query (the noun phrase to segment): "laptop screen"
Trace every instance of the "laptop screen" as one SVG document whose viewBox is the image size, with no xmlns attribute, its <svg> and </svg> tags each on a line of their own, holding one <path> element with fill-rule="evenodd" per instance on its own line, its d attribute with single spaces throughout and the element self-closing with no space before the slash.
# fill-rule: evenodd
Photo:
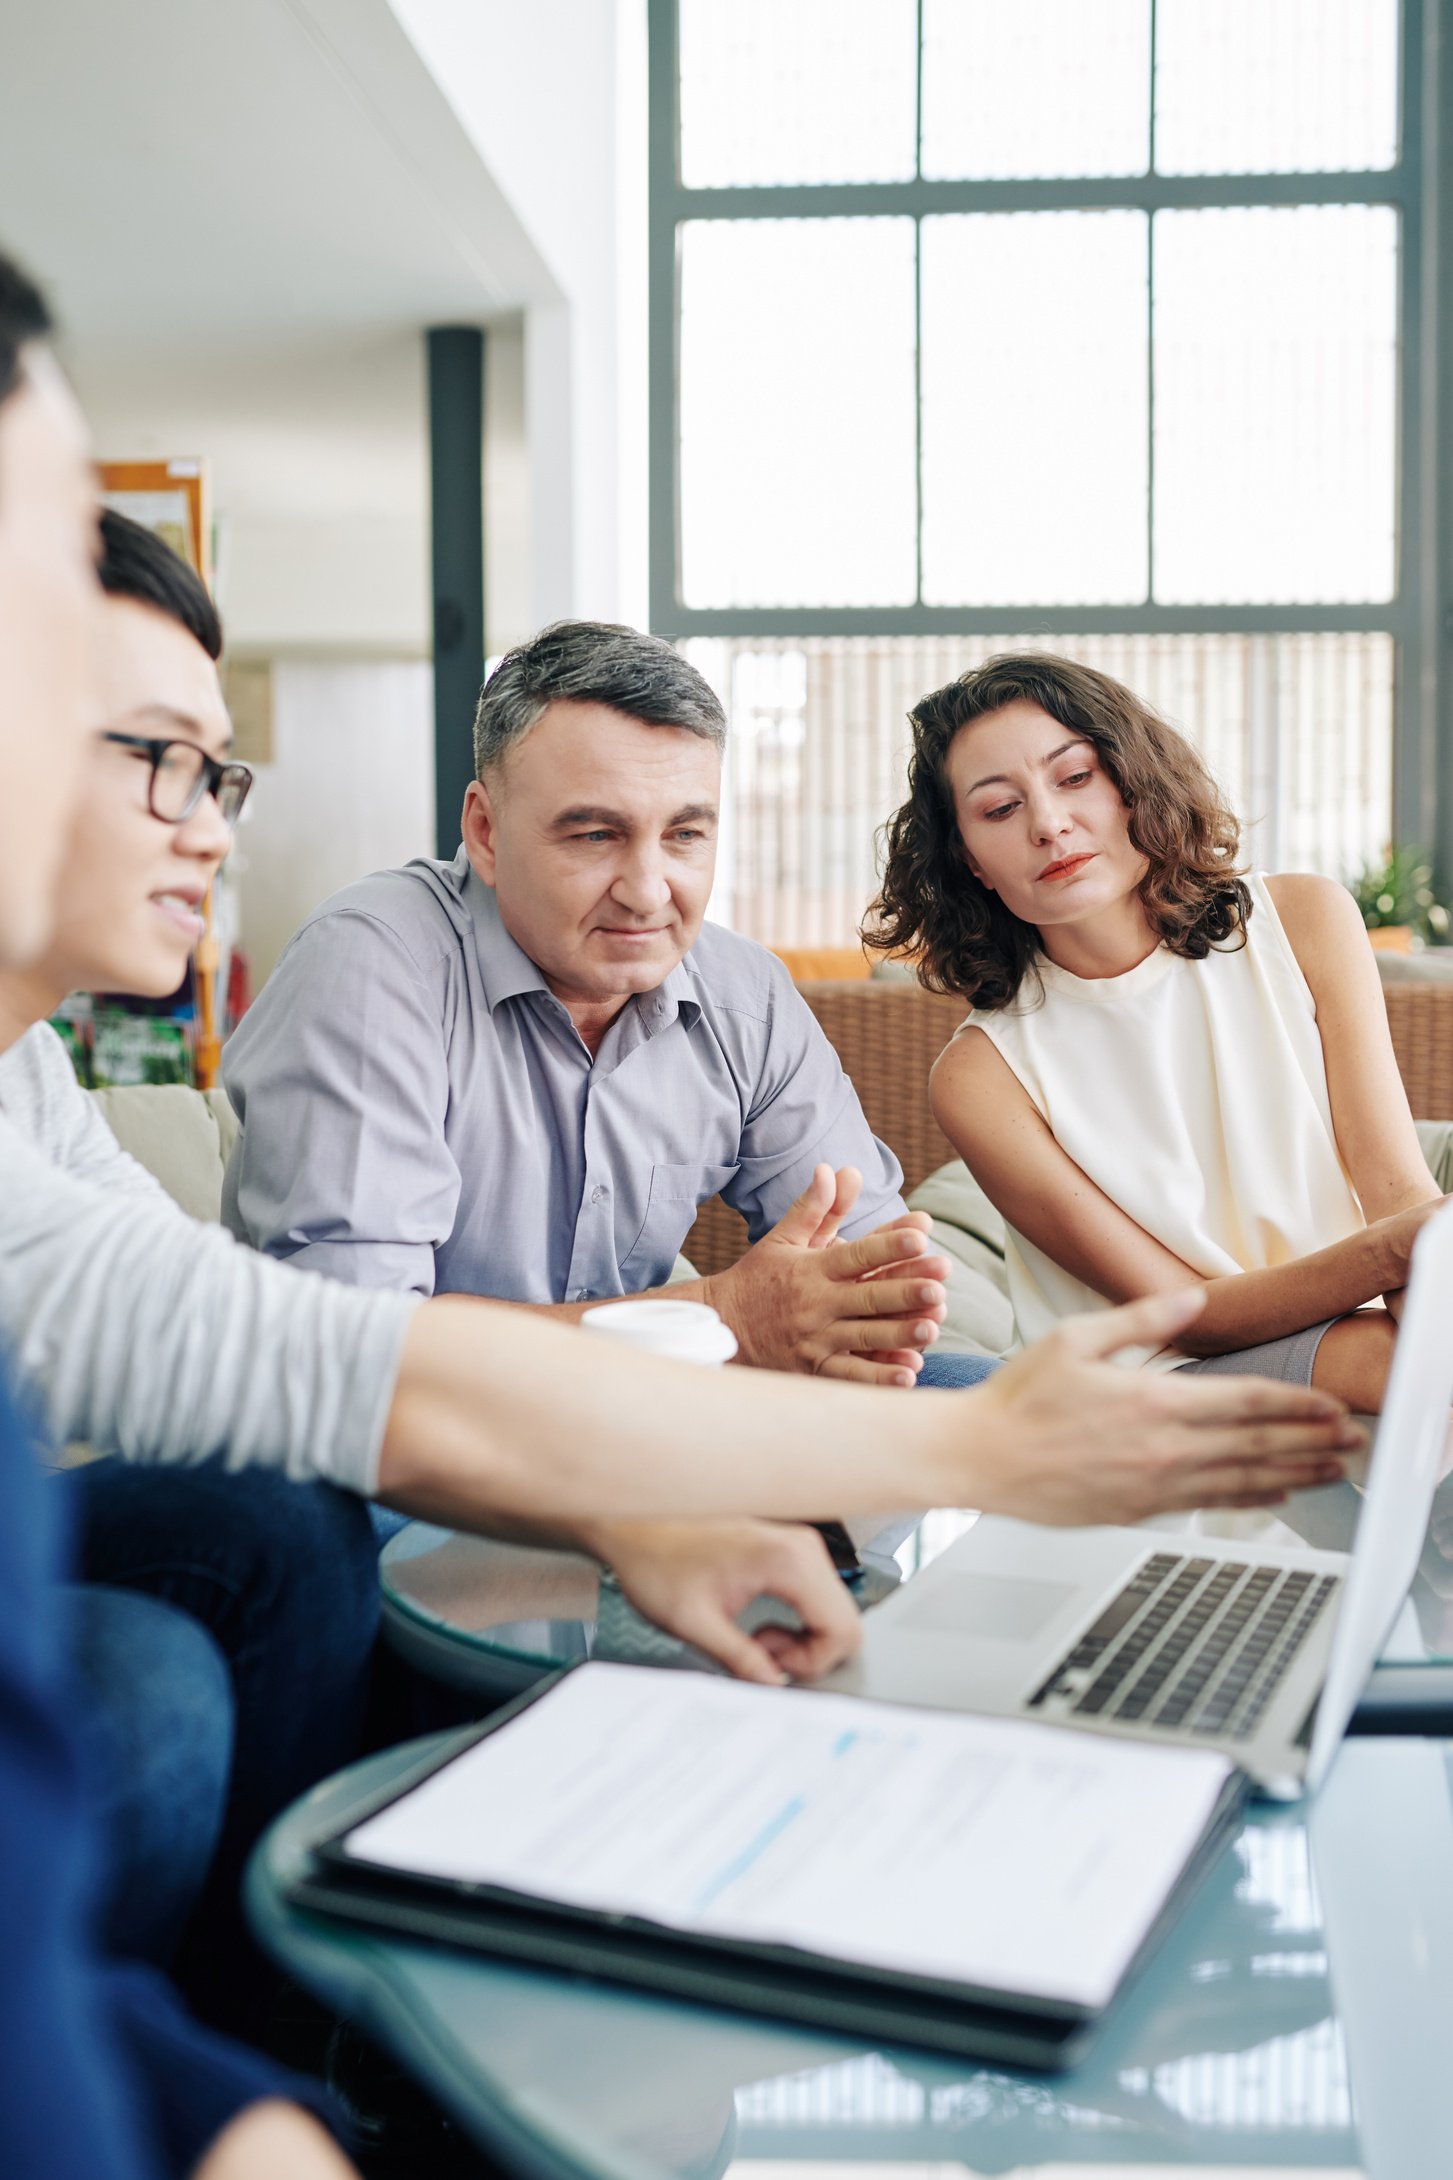
<svg viewBox="0 0 1453 2180">
<path fill-rule="evenodd" d="M 1452 1201 L 1423 1227 L 1414 1249 L 1413 1268 L 1356 1531 L 1355 1550 L 1344 1585 L 1336 1631 L 1307 1766 L 1307 1788 L 1319 1786 L 1410 1588 L 1427 1655 L 1453 1655 L 1453 1479 L 1450 1475 L 1449 1418 L 1453 1400 L 1453 1343 L 1447 1318 L 1453 1290 L 1453 1205 Z M 1321 1545 L 1347 1541 L 1320 1533 L 1307 1540 Z M 1447 1500 L 1447 1527 L 1437 1519 L 1436 1501 Z"/>
</svg>

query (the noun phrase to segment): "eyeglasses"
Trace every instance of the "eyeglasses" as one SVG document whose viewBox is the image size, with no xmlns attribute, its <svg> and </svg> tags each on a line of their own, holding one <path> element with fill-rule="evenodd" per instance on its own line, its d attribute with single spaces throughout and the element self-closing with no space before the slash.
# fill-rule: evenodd
<svg viewBox="0 0 1453 2180">
<path fill-rule="evenodd" d="M 110 731 L 100 737 L 107 742 L 136 751 L 148 759 L 150 767 L 148 798 L 150 813 L 162 822 L 177 825 L 189 818 L 207 794 L 213 798 L 226 825 L 234 825 L 252 786 L 253 772 L 241 762 L 218 763 L 192 741 L 148 738 Z"/>
</svg>

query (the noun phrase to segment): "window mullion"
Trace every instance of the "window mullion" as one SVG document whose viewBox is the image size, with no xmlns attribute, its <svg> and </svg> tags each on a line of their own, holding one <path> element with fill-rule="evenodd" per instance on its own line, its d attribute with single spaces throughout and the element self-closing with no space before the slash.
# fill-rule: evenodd
<svg viewBox="0 0 1453 2180">
<path fill-rule="evenodd" d="M 923 521 L 924 499 L 923 452 L 922 343 L 922 216 L 915 218 L 914 258 L 915 543 L 915 602 L 921 607 L 923 600 Z M 916 0 L 916 41 L 915 180 L 922 181 L 924 29 L 924 0 Z"/>
<path fill-rule="evenodd" d="M 1158 27 L 1158 0 L 1149 0 L 1150 11 L 1149 64 L 1149 115 L 1148 174 L 1155 175 L 1157 168 L 1157 153 L 1156 134 L 1157 124 L 1156 101 L 1156 70 Z"/>
<path fill-rule="evenodd" d="M 923 602 L 924 435 L 923 430 L 922 345 L 922 220 L 915 222 L 914 277 L 915 523 L 915 600 L 920 607 Z"/>
<path fill-rule="evenodd" d="M 917 0 L 916 15 L 915 97 L 915 181 L 921 181 L 923 177 L 922 151 L 923 139 L 923 100 L 924 0 Z"/>
<path fill-rule="evenodd" d="M 1147 553 L 1146 576 L 1146 604 L 1154 603 L 1156 595 L 1155 526 L 1156 452 L 1155 428 L 1156 376 L 1155 269 L 1156 214 L 1147 214 L 1146 226 L 1147 274 L 1146 320 L 1147 413 L 1146 513 Z"/>
</svg>

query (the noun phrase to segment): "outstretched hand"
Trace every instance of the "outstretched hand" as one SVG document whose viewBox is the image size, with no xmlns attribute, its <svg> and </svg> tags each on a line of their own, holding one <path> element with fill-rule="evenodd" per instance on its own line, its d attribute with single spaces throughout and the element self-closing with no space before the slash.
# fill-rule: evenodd
<svg viewBox="0 0 1453 2180">
<path fill-rule="evenodd" d="M 1291 1492 L 1342 1479 L 1345 1459 L 1365 1446 L 1365 1434 L 1350 1422 L 1344 1404 L 1326 1394 L 1261 1378 L 1136 1370 L 1117 1366 L 1111 1358 L 1126 1348 L 1158 1349 L 1173 1342 L 1204 1306 L 1204 1290 L 1192 1287 L 1070 1320 L 1005 1364 L 968 1398 L 975 1402 L 974 1460 L 980 1480 L 988 1454 L 993 1511 L 1053 1525 L 1134 1523 L 1152 1514 L 1205 1507 L 1262 1507 L 1280 1504 Z"/>
<path fill-rule="evenodd" d="M 837 1172 L 823 1163 L 781 1220 L 730 1269 L 706 1282 L 707 1298 L 737 1333 L 740 1360 L 762 1367 L 818 1373 L 886 1385 L 911 1386 L 946 1313 L 947 1258 L 933 1252 L 926 1215 L 909 1213 L 847 1243 L 836 1239 L 861 1190 L 861 1175 L 850 1167 Z"/>
</svg>

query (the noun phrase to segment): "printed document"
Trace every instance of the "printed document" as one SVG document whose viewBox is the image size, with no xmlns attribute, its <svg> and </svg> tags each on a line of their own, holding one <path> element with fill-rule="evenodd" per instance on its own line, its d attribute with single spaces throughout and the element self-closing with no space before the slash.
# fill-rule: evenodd
<svg viewBox="0 0 1453 2180">
<path fill-rule="evenodd" d="M 591 1663 L 569 1674 L 522 1713 L 347 1836 L 344 1851 L 357 1860 L 718 1937 L 794 1947 L 869 1967 L 1098 2008 L 1106 2004 L 1205 1831 L 1231 1767 L 1211 1751 L 1151 1747 L 1026 1723 L 883 1705 L 852 1696 L 795 1692 L 633 1666 Z"/>
</svg>

